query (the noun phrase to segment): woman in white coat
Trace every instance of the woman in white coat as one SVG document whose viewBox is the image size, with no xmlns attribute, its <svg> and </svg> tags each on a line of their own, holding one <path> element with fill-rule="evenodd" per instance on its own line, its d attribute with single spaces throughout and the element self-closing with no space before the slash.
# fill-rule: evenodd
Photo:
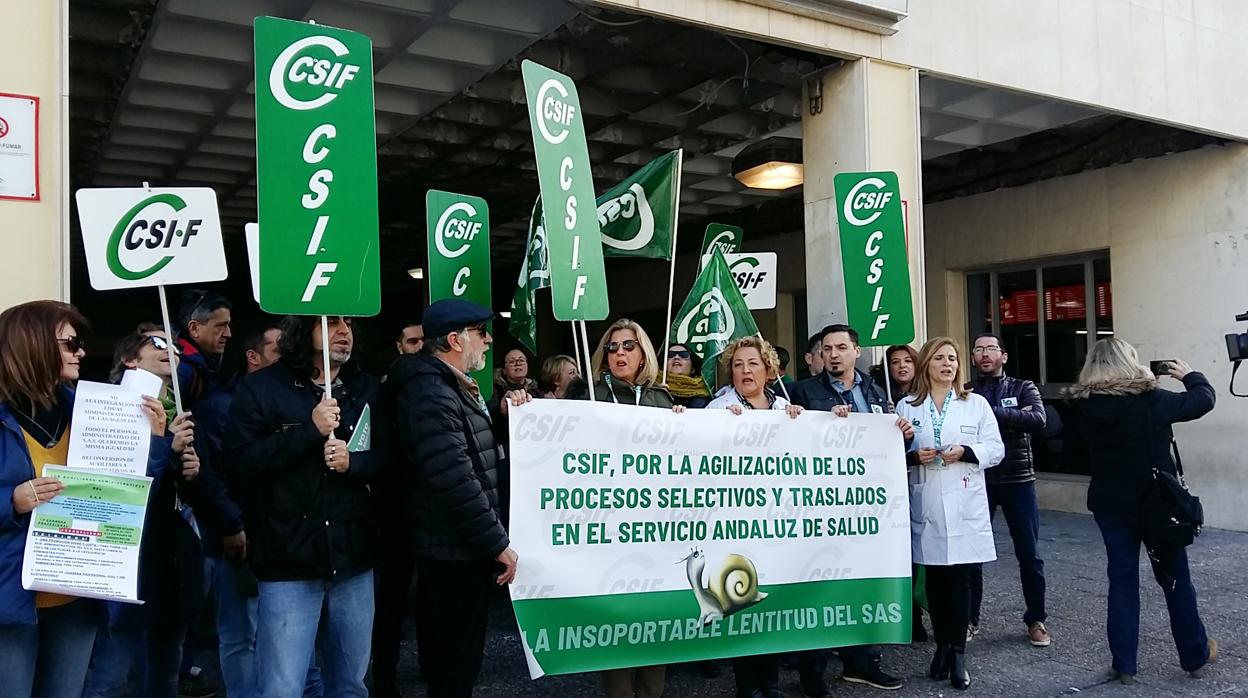
<svg viewBox="0 0 1248 698">
<path fill-rule="evenodd" d="M 964 658 L 970 599 L 969 573 L 973 564 L 995 560 L 995 549 L 989 513 L 983 469 L 997 465 L 1004 457 L 1004 447 L 994 414 L 984 398 L 966 390 L 960 352 L 955 341 L 944 336 L 929 341 L 921 349 L 911 395 L 896 405 L 897 413 L 911 422 L 916 433 L 908 452 L 913 562 L 926 566 L 926 590 L 937 647 L 928 675 L 935 680 L 949 679 L 954 688 L 965 690 L 972 683 Z"/>
</svg>

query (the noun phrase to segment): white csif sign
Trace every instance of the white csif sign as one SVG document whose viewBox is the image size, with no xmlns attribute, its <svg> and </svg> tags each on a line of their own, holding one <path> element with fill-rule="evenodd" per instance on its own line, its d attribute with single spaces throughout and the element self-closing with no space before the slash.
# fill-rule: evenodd
<svg viewBox="0 0 1248 698">
<path fill-rule="evenodd" d="M 215 191 L 210 188 L 83 188 L 75 194 L 92 288 L 107 290 L 219 281 L 228 275 Z"/>
<path fill-rule="evenodd" d="M 777 254 L 773 252 L 751 252 L 747 253 L 731 253 L 723 254 L 729 269 L 750 311 L 776 308 L 776 284 Z M 702 260 L 703 269 L 710 261 L 710 255 L 705 255 Z"/>
</svg>

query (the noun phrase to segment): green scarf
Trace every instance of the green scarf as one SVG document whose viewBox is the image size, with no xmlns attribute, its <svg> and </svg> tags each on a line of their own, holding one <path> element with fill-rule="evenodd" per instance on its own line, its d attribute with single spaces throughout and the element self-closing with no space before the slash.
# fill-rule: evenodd
<svg viewBox="0 0 1248 698">
<path fill-rule="evenodd" d="M 166 388 L 160 399 L 160 401 L 167 417 L 167 425 L 172 423 L 177 414 L 176 403 L 172 392 L 172 388 Z"/>
<path fill-rule="evenodd" d="M 672 396 L 679 399 L 686 399 L 696 397 L 710 397 L 710 392 L 700 376 L 688 376 L 669 373 L 667 377 L 667 387 Z"/>
</svg>

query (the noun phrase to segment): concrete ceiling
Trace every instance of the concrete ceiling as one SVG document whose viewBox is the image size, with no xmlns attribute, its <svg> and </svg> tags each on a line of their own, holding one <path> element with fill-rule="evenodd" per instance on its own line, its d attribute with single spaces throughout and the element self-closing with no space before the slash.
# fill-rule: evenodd
<svg viewBox="0 0 1248 698">
<path fill-rule="evenodd" d="M 699 28 L 576 6 L 561 0 L 70 0 L 71 155 L 74 186 L 207 185 L 217 190 L 226 235 L 238 237 L 244 223 L 256 219 L 252 19 L 259 14 L 305 19 L 365 32 L 373 39 L 384 257 L 389 275 L 424 262 L 424 190 L 438 188 L 480 195 L 490 201 L 495 265 L 509 275 L 521 256 L 527 220 L 537 188 L 519 61 L 530 58 L 572 75 L 580 88 L 596 185 L 602 191 L 666 150 L 685 148 L 681 201 L 682 226 L 698 230 L 709 220 L 744 223 L 753 231 L 800 224 L 800 187 L 782 192 L 746 189 L 731 176 L 731 158 L 745 146 L 770 135 L 801 136 L 803 77 L 838 63 L 834 58 L 722 35 Z M 1090 109 L 924 75 L 920 83 L 923 158 L 930 161 L 1094 117 Z"/>
</svg>

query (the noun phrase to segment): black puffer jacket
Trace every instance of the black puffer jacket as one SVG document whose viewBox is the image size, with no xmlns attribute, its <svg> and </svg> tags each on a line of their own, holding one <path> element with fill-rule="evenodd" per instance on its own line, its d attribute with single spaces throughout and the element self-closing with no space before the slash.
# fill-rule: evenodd
<svg viewBox="0 0 1248 698">
<path fill-rule="evenodd" d="M 1091 475 L 1087 503 L 1091 512 L 1118 515 L 1137 515 L 1142 497 L 1151 482 L 1153 468 L 1172 473 L 1177 471 L 1169 448 L 1173 437 L 1172 424 L 1194 420 L 1213 410 L 1216 394 L 1203 374 L 1190 371 L 1183 380 L 1187 392 L 1177 393 L 1157 388 L 1155 379 L 1143 379 L 1081 389 L 1076 386 L 1072 403 L 1088 452 Z"/>
<path fill-rule="evenodd" d="M 806 379 L 789 388 L 791 401 L 805 409 L 821 411 L 831 411 L 834 406 L 848 404 L 853 408 L 853 402 L 846 392 L 844 396 L 833 386 L 831 376 L 825 371 L 817 376 Z M 883 391 L 870 376 L 860 371 L 855 370 L 856 375 L 861 379 L 861 389 L 871 411 L 878 407 L 881 413 L 891 412 Z"/>
<path fill-rule="evenodd" d="M 497 467 L 503 454 L 495 441 L 488 412 L 461 387 L 454 371 L 442 360 L 424 353 L 400 357 L 391 367 L 384 384 L 388 405 L 392 400 L 397 443 L 396 464 L 404 469 L 403 476 L 410 526 L 409 541 L 414 554 L 421 559 L 460 561 L 492 561 L 510 545 L 500 514 Z"/>
<path fill-rule="evenodd" d="M 1035 481 L 1034 457 L 1032 447 L 1032 434 L 1040 434 L 1046 426 L 1046 412 L 1039 390 L 1032 381 L 1003 376 L 982 376 L 971 384 L 972 390 L 986 399 L 996 416 L 1005 448 L 1005 457 L 999 465 L 984 472 L 989 484 L 1015 484 Z"/>
<path fill-rule="evenodd" d="M 311 414 L 324 393 L 310 380 L 297 376 L 284 361 L 274 365 L 242 378 L 231 405 L 232 431 L 226 438 L 227 466 L 235 470 L 235 481 L 243 491 L 243 516 L 248 537 L 249 561 L 258 579 L 265 581 L 284 581 L 346 578 L 374 567 L 379 527 L 368 485 L 383 461 L 384 421 L 379 413 L 379 381 L 350 367 L 340 374 L 341 384 L 332 391 L 341 409 L 341 421 L 336 436 L 348 443 L 366 405 L 371 405 L 372 449 L 350 454 L 350 469 L 341 475 L 327 468 L 324 458 L 325 439 L 312 422 Z"/>
</svg>

